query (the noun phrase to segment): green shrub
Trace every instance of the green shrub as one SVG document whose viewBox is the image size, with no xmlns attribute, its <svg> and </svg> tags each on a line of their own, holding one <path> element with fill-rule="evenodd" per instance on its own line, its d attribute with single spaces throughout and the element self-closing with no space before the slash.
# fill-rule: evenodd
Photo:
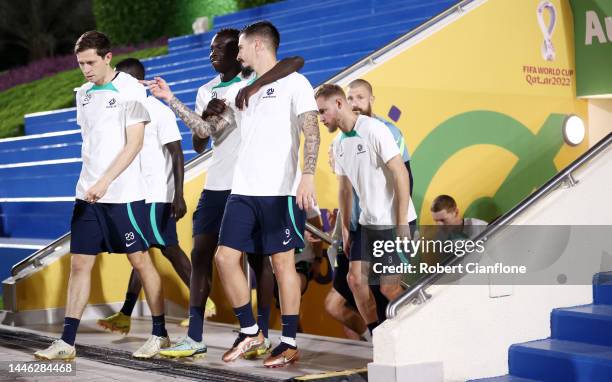
<svg viewBox="0 0 612 382">
<path fill-rule="evenodd" d="M 74 106 L 74 94 L 73 89 L 83 84 L 85 80 L 79 68 L 59 73 L 55 75 L 21 85 L 15 86 L 0 93 L 0 129 L 0 138 L 23 135 L 24 119 L 25 114 Z M 151 57 L 166 54 L 168 46 L 162 46 L 129 53 L 113 57 L 112 65 L 123 59 L 129 57 L 140 58 Z"/>
<path fill-rule="evenodd" d="M 215 16 L 237 11 L 239 7 L 236 0 L 176 0 L 172 1 L 154 0 L 94 0 L 93 8 L 96 21 L 96 29 L 107 34 L 115 45 L 150 41 L 164 36 L 169 37 L 188 34 L 192 33 L 192 23 L 197 17 L 206 16 L 211 20 Z"/>
<path fill-rule="evenodd" d="M 244 9 L 261 6 L 264 5 L 271 3 L 277 2 L 279 0 L 237 0 L 238 5 L 240 9 Z"/>
<path fill-rule="evenodd" d="M 175 35 L 192 33 L 191 25 L 196 18 L 204 16 L 208 17 L 209 25 L 212 25 L 213 16 L 223 15 L 229 13 L 235 12 L 239 10 L 236 0 L 181 0 L 179 2 L 185 3 L 185 5 L 177 10 L 177 15 L 175 18 L 177 24 L 172 27 L 175 30 L 180 32 Z"/>
<path fill-rule="evenodd" d="M 96 28 L 110 37 L 113 45 L 130 44 L 146 41 L 151 41 L 163 36 L 166 32 L 163 26 L 167 23 L 168 12 L 172 10 L 173 1 L 155 0 L 132 0 L 128 1 L 122 0 L 94 0 L 93 9 L 96 21 Z"/>
</svg>

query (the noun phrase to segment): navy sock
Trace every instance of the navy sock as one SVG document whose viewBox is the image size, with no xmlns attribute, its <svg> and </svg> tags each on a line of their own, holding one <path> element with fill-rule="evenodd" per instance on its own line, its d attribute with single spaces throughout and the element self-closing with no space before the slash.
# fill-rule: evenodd
<svg viewBox="0 0 612 382">
<path fill-rule="evenodd" d="M 191 306 L 189 313 L 189 321 L 188 336 L 193 340 L 197 342 L 202 342 L 203 326 L 204 314 L 204 310 L 202 306 Z"/>
<path fill-rule="evenodd" d="M 282 336 L 284 337 L 296 339 L 297 328 L 298 326 L 299 315 L 281 315 L 282 331 Z"/>
<path fill-rule="evenodd" d="M 257 323 L 259 327 L 262 331 L 263 336 L 268 339 L 268 333 L 270 314 L 270 306 L 264 307 L 262 307 L 258 306 L 257 311 Z"/>
<path fill-rule="evenodd" d="M 374 322 L 367 324 L 368 329 L 371 335 L 373 334 L 373 330 L 379 325 L 379 323 L 378 321 L 374 321 Z"/>
<path fill-rule="evenodd" d="M 126 293 L 126 299 L 125 299 L 123 307 L 121 308 L 121 312 L 127 316 L 131 316 L 136 303 L 138 299 L 138 295 L 133 293 Z"/>
<path fill-rule="evenodd" d="M 168 335 L 165 326 L 165 318 L 163 314 L 162 315 L 156 316 L 152 316 L 153 325 L 152 326 L 152 335 L 154 335 L 160 337 L 167 337 Z"/>
<path fill-rule="evenodd" d="M 297 349 L 297 347 L 286 343 L 284 342 L 280 342 L 272 351 L 272 356 L 276 356 L 282 354 L 285 350 L 290 349 Z"/>
<path fill-rule="evenodd" d="M 250 302 L 243 306 L 233 309 L 235 314 L 239 321 L 240 325 L 242 329 L 251 327 L 257 324 L 254 319 L 252 309 Z"/>
<path fill-rule="evenodd" d="M 61 339 L 70 345 L 74 346 L 77 331 L 80 323 L 80 319 L 69 317 L 65 317 L 64 322 L 63 331 Z"/>
</svg>

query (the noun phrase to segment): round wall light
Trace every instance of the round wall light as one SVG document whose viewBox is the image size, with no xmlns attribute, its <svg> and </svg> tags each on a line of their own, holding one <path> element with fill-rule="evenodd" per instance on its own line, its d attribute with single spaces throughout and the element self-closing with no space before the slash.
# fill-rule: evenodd
<svg viewBox="0 0 612 382">
<path fill-rule="evenodd" d="M 583 142 L 585 135 L 585 126 L 583 120 L 579 116 L 575 115 L 568 115 L 564 120 L 562 128 L 564 139 L 567 144 L 571 146 L 576 146 Z"/>
</svg>

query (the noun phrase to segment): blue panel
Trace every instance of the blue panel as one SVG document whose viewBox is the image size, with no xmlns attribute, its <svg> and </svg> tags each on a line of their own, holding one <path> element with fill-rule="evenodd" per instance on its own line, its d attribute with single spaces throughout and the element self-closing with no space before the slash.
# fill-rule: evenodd
<svg viewBox="0 0 612 382">
<path fill-rule="evenodd" d="M 51 175 L 25 176 L 17 178 L 12 178 L 11 181 L 2 182 L 0 186 L 0 198 L 45 197 L 62 197 L 75 195 L 75 189 L 79 176 L 78 172 L 58 175 Z"/>
<path fill-rule="evenodd" d="M 72 119 L 76 122 L 76 113 L 75 109 L 68 109 L 70 110 L 65 110 L 48 113 L 41 115 L 26 117 L 24 119 L 26 127 L 35 125 L 36 124 L 45 123 L 45 124 Z"/>
<path fill-rule="evenodd" d="M 0 165 L 4 164 L 30 162 L 58 159 L 77 158 L 81 157 L 81 143 L 73 143 L 71 144 L 67 144 L 51 148 L 46 147 L 40 148 L 31 148 L 27 150 L 15 150 L 0 152 Z"/>
<path fill-rule="evenodd" d="M 4 237 L 44 238 L 45 239 L 55 239 L 64 234 L 70 230 L 70 225 L 71 209 L 68 214 L 60 215 L 51 215 L 39 213 L 35 214 L 19 215 L 8 215 L 0 214 L 0 235 Z"/>
<path fill-rule="evenodd" d="M 80 132 L 72 134 L 44 137 L 35 137 L 27 139 L 11 140 L 0 140 L 0 156 L 9 151 L 24 150 L 33 147 L 41 147 L 54 146 L 72 143 L 81 143 L 82 140 Z"/>
<path fill-rule="evenodd" d="M 0 280 L 3 280 L 11 276 L 11 270 L 13 266 L 33 253 L 36 250 L 28 249 L 2 248 L 0 248 Z M 0 284 L 0 294 L 2 294 L 2 284 Z"/>
<path fill-rule="evenodd" d="M 551 339 L 545 339 L 511 346 L 509 352 L 509 363 L 510 375 L 546 381 L 565 382 L 579 382 L 610 381 L 612 374 L 612 347 Z"/>
<path fill-rule="evenodd" d="M 467 381 L 470 382 L 539 382 L 536 380 L 517 377 L 510 375 L 504 375 L 506 376 L 502 376 L 487 378 L 473 380 Z"/>
<path fill-rule="evenodd" d="M 612 305 L 612 272 L 604 272 L 596 274 L 593 278 L 593 284 L 594 304 L 605 304 Z"/>
<path fill-rule="evenodd" d="M 612 305 L 594 305 L 593 304 L 569 308 L 553 309 L 551 320 L 551 338 L 572 341 L 576 341 L 599 345 L 612 346 Z"/>
<path fill-rule="evenodd" d="M 25 176 L 30 177 L 30 176 L 49 175 L 61 175 L 67 173 L 80 173 L 82 162 L 76 162 L 74 163 L 65 163 L 41 165 L 22 167 L 4 168 L 0 168 L 0 179 L 4 181 L 11 181 L 20 179 Z"/>
</svg>

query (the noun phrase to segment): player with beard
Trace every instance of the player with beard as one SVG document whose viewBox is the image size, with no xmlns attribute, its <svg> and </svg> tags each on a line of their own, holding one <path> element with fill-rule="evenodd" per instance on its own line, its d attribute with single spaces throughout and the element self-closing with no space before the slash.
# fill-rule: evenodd
<svg viewBox="0 0 612 382">
<path fill-rule="evenodd" d="M 190 285 L 190 300 L 189 325 L 187 335 L 171 347 L 162 350 L 160 354 L 169 357 L 184 357 L 204 355 L 207 350 L 203 340 L 203 327 L 204 311 L 202 304 L 209 297 L 212 284 L 212 264 L 214 252 L 217 246 L 221 223 L 227 200 L 231 192 L 234 170 L 241 141 L 241 134 L 236 123 L 232 123 L 222 130 L 214 131 L 206 130 L 206 118 L 214 118 L 224 106 L 223 100 L 228 98 L 228 90 L 235 86 L 242 87 L 235 99 L 230 100 L 240 107 L 247 107 L 250 96 L 258 91 L 263 86 L 286 76 L 302 67 L 303 59 L 296 57 L 280 61 L 271 71 L 256 79 L 251 70 L 245 70 L 237 59 L 239 31 L 234 29 L 222 29 L 212 39 L 210 49 L 210 60 L 213 68 L 220 74 L 197 90 L 195 113 L 174 96 L 170 88 L 164 80 L 160 78 L 147 82 L 153 95 L 165 101 L 193 132 L 193 147 L 198 152 L 202 152 L 211 138 L 213 142 L 213 153 L 204 188 L 193 216 L 193 232 L 194 246 L 191 254 L 192 270 Z M 271 275 L 262 275 L 257 284 L 272 283 Z"/>
<path fill-rule="evenodd" d="M 349 104 L 342 89 L 336 85 L 325 84 L 315 94 L 321 120 L 331 133 L 340 129 L 341 133 L 334 139 L 333 146 L 336 173 L 339 180 L 339 196 L 344 252 L 350 254 L 348 283 L 356 302 L 357 307 L 371 333 L 380 321 L 376 303 L 368 284 L 369 268 L 375 260 L 386 265 L 392 265 L 397 263 L 399 256 L 392 252 L 378 259 L 373 259 L 369 250 L 372 243 L 378 240 L 394 240 L 395 236 L 409 237 L 408 223 L 416 220 L 416 213 L 409 195 L 409 183 L 407 171 L 402 162 L 402 157 L 391 133 L 376 119 L 362 115 L 356 115 Z M 383 295 L 390 300 L 396 298 L 402 291 L 399 277 L 384 275 L 380 280 L 380 289 Z M 352 238 L 350 232 L 353 192 L 359 197 L 360 211 L 358 221 L 359 226 Z"/>
</svg>

